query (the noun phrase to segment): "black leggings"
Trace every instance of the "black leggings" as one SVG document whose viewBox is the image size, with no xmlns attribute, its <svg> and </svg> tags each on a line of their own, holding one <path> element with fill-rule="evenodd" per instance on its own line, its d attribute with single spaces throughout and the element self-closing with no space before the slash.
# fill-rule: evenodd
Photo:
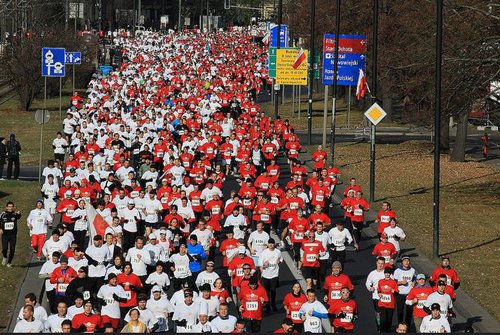
<svg viewBox="0 0 500 335">
<path fill-rule="evenodd" d="M 14 179 L 18 179 L 19 178 L 20 168 L 20 163 L 19 156 L 15 157 L 13 157 L 9 159 L 8 158 L 7 175 L 7 179 L 11 179 L 12 171 Z M 14 173 L 13 171 L 14 169 Z"/>
<path fill-rule="evenodd" d="M 80 231 L 82 230 L 76 230 L 73 232 L 74 238 L 78 246 L 79 247 L 85 249 L 85 239 L 87 231 L 86 230 Z"/>
<path fill-rule="evenodd" d="M 394 309 L 382 307 L 379 307 L 380 315 L 380 330 L 382 333 L 386 333 L 391 332 L 393 315 L 394 313 Z"/>
<path fill-rule="evenodd" d="M 345 271 L 344 265 L 346 258 L 346 250 L 338 251 L 334 250 L 336 249 L 331 249 L 330 252 L 330 259 L 332 263 L 336 261 L 338 261 L 341 263 L 342 269 L 344 269 Z"/>
<path fill-rule="evenodd" d="M 270 305 L 274 308 L 276 308 L 276 291 L 279 282 L 278 277 L 273 278 L 269 279 L 262 277 L 261 280 L 264 288 L 268 294 L 270 301 Z"/>
<path fill-rule="evenodd" d="M 358 222 L 352 221 L 353 231 L 353 237 L 355 242 L 359 244 L 361 237 L 361 231 L 363 227 L 363 222 Z"/>
<path fill-rule="evenodd" d="M 135 244 L 135 239 L 138 235 L 138 233 L 136 232 L 131 232 L 124 230 L 123 229 L 123 234 L 122 247 L 124 252 L 128 252 L 129 248 L 133 247 Z"/>
<path fill-rule="evenodd" d="M 411 323 L 412 317 L 413 306 L 406 305 L 406 303 L 405 303 L 407 295 L 399 294 L 396 295 L 397 310 L 398 322 L 404 322 L 408 324 L 408 327 Z"/>
<path fill-rule="evenodd" d="M 247 332 L 254 333 L 260 333 L 261 331 L 261 324 L 262 320 L 248 319 L 244 319 L 245 321 L 245 327 Z"/>
<path fill-rule="evenodd" d="M 294 261 L 297 262 L 300 260 L 300 252 L 302 244 L 300 243 L 294 242 L 293 245 L 293 251 Z"/>
<path fill-rule="evenodd" d="M 17 235 L 7 235 L 3 234 L 2 237 L 2 254 L 4 259 L 8 257 L 8 264 L 12 263 L 16 248 L 16 245 Z M 9 247 L 10 245 L 10 249 L 9 251 Z"/>
</svg>

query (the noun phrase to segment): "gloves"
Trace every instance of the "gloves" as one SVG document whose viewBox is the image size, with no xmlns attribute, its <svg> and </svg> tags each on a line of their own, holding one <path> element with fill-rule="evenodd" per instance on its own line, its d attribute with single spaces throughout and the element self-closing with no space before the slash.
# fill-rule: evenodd
<svg viewBox="0 0 500 335">
<path fill-rule="evenodd" d="M 344 246 L 348 246 L 349 244 L 350 243 L 346 240 L 345 242 L 344 240 Z"/>
<path fill-rule="evenodd" d="M 337 314 L 336 317 L 339 318 L 345 318 L 345 316 L 346 316 L 344 312 L 341 312 Z"/>
<path fill-rule="evenodd" d="M 100 302 L 101 306 L 106 306 L 107 304 L 107 302 L 103 299 L 101 299 Z"/>
<path fill-rule="evenodd" d="M 119 301 L 120 299 L 114 292 L 113 294 L 113 298 L 115 301 Z"/>
<path fill-rule="evenodd" d="M 197 254 L 193 255 L 193 257 L 196 262 L 200 262 L 201 260 L 201 256 Z"/>
<path fill-rule="evenodd" d="M 178 327 L 186 327 L 187 323 L 187 320 L 183 319 L 184 320 L 176 320 L 175 323 Z"/>
<path fill-rule="evenodd" d="M 241 231 L 245 230 L 245 226 L 241 225 L 239 225 L 239 228 Z"/>
<path fill-rule="evenodd" d="M 131 291 L 135 291 L 138 289 L 134 286 L 136 285 L 129 284 L 129 287 Z"/>
</svg>

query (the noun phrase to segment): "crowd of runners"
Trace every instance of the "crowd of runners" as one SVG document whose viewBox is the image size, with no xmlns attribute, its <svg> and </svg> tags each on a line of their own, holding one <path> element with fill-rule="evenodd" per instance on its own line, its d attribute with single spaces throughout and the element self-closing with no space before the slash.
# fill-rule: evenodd
<svg viewBox="0 0 500 335">
<path fill-rule="evenodd" d="M 4 266 L 12 262 L 18 224 L 28 224 L 31 237 L 31 247 L 37 258 L 44 261 L 39 276 L 44 280 L 48 306 L 37 298 L 39 291 L 26 295 L 24 308 L 19 311 L 15 332 L 186 332 L 259 333 L 267 314 L 282 313 L 282 321 L 275 325 L 276 333 L 303 332 L 352 332 L 358 321 L 375 322 L 381 332 L 393 331 L 393 316 L 399 321 L 395 331 L 450 332 L 450 318 L 459 280 L 448 259 L 429 276 L 416 272 L 409 257 L 400 254 L 399 241 L 406 238 L 389 203 L 384 203 L 373 224 L 377 225 L 380 241 L 373 249 L 375 269 L 366 277 L 366 289 L 372 293 L 374 310 L 372 315 L 359 315 L 352 280 L 342 272 L 348 251 L 358 252 L 366 213 L 370 208 L 354 178 L 349 181 L 340 204 L 333 197 L 340 174 L 339 169 L 327 165 L 327 152 L 320 145 L 308 158 L 314 162 L 308 168 L 300 159 L 302 145 L 288 120 L 270 118 L 260 111 L 255 99 L 270 82 L 266 68 L 267 48 L 254 42 L 246 30 L 233 30 L 208 34 L 197 30 L 166 34 L 148 32 L 136 38 L 117 38 L 126 59 L 121 66 L 105 76 L 97 76 L 91 80 L 85 98 L 74 93 L 61 130 L 53 141 L 54 157 L 43 172 L 42 198 L 36 201 L 36 207 L 24 220 L 11 202 L 0 216 Z M 285 297 L 276 297 L 281 267 L 285 266 L 282 253 L 290 253 L 297 275 L 305 279 L 305 291 L 297 281 Z M 345 214 L 344 220 L 331 220 L 333 206 L 340 206 Z M 240 185 L 234 189 L 228 189 L 227 180 L 236 180 Z M 19 241 L 24 249 L 30 242 Z"/>
</svg>

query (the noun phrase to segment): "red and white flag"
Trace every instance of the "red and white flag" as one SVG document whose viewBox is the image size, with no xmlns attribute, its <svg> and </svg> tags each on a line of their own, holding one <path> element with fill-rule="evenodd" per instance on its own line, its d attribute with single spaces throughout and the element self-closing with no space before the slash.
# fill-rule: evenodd
<svg viewBox="0 0 500 335">
<path fill-rule="evenodd" d="M 262 40 L 263 44 L 267 46 L 268 44 L 269 46 L 270 38 L 270 33 L 268 32 L 263 38 Z"/>
<path fill-rule="evenodd" d="M 294 70 L 295 69 L 299 68 L 302 63 L 306 60 L 306 56 L 304 52 L 303 48 L 301 48 L 293 65 Z"/>
<path fill-rule="evenodd" d="M 106 229 L 109 225 L 90 203 L 86 203 L 86 208 L 87 216 L 89 224 L 90 239 L 93 240 L 94 236 L 99 235 L 103 237 L 104 238 Z"/>
<path fill-rule="evenodd" d="M 370 92 L 366 79 L 365 75 L 362 69 L 359 70 L 359 75 L 357 84 L 356 93 L 357 100 L 360 100 L 361 97 L 365 97 L 364 96 L 367 91 Z"/>
</svg>

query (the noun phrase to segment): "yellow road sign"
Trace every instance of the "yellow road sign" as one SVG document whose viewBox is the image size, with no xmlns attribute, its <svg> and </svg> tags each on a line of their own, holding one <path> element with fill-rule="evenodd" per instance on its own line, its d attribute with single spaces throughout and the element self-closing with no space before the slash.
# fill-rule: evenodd
<svg viewBox="0 0 500 335">
<path fill-rule="evenodd" d="M 374 103 L 364 114 L 370 121 L 374 125 L 376 126 L 387 114 L 386 113 L 381 106 L 376 103 Z"/>
<path fill-rule="evenodd" d="M 307 63 L 308 55 L 308 50 L 303 50 L 305 58 L 295 69 L 293 64 L 295 64 L 300 52 L 300 49 L 277 49 L 276 60 L 276 84 L 293 85 L 307 85 L 308 75 L 308 61 Z"/>
</svg>

